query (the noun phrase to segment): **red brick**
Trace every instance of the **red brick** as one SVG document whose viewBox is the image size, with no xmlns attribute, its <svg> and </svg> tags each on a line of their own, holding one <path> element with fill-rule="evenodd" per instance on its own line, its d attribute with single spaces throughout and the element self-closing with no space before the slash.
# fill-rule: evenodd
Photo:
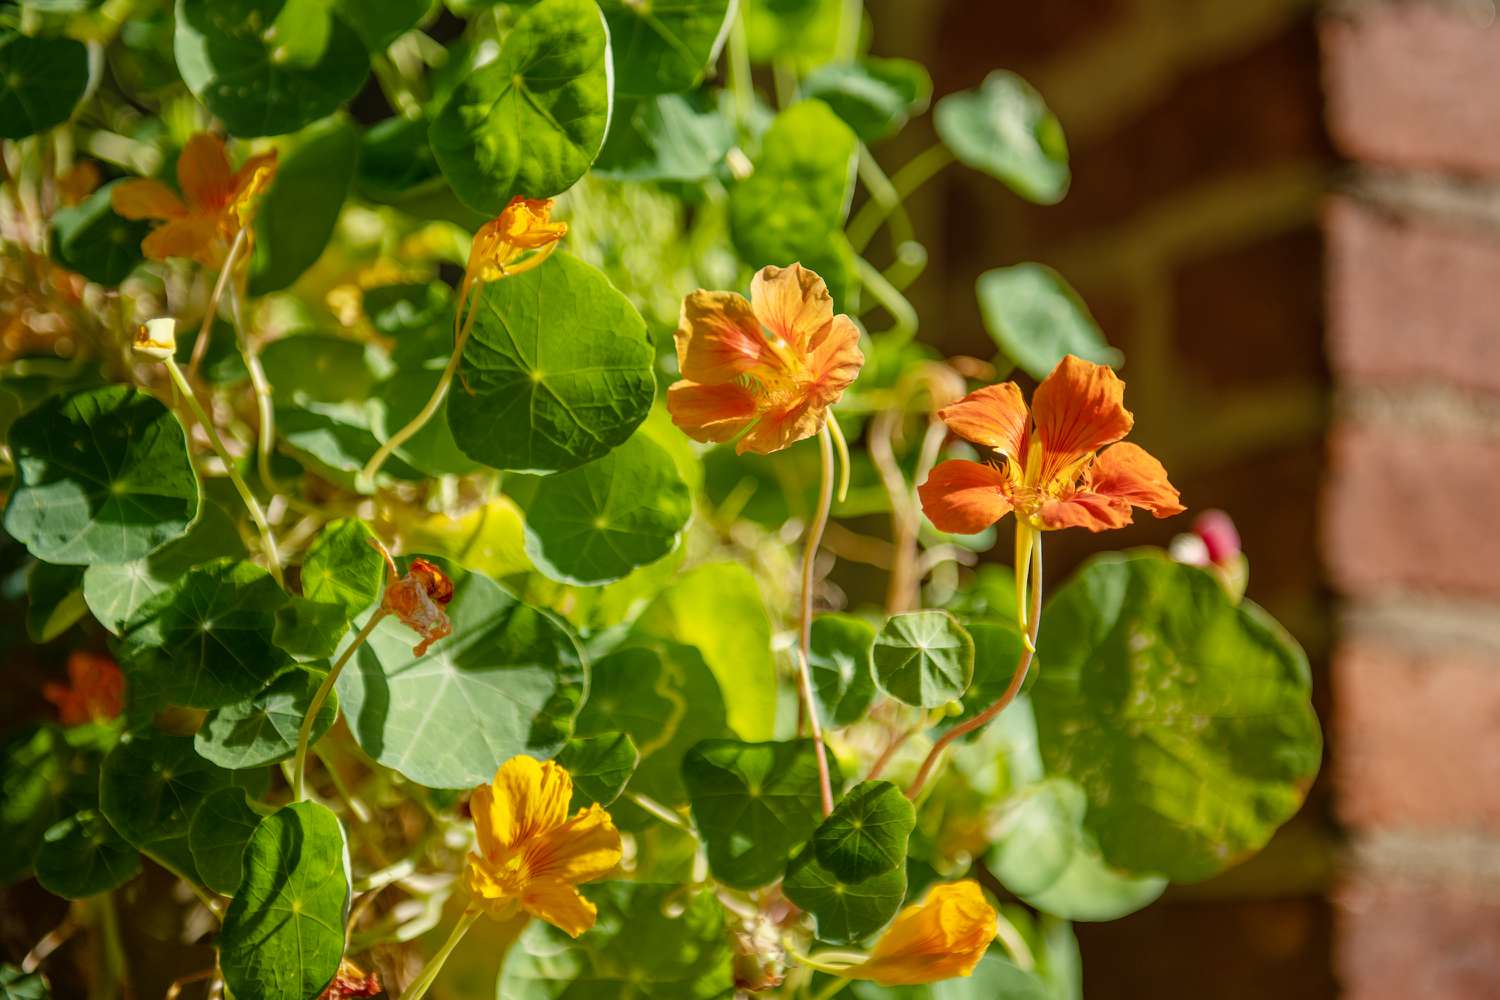
<svg viewBox="0 0 1500 1000">
<path fill-rule="evenodd" d="M 945 2 L 937 16 L 933 49 L 941 55 L 927 60 L 939 94 L 977 85 L 993 68 L 1007 68 L 1031 76 L 1048 61 L 1072 47 L 1118 28 L 1135 5 L 1126 0 L 1054 0 L 1028 6 L 1023 15 L 1005 4 L 960 2 Z M 880 36 L 881 6 L 871 3 L 878 40 Z M 909 5 L 911 0 L 896 0 L 899 4 Z M 896 40 L 886 37 L 886 42 L 893 45 Z"/>
<path fill-rule="evenodd" d="M 1371 3 L 1352 14 L 1325 18 L 1322 28 L 1329 127 L 1338 149 L 1352 158 L 1395 166 L 1481 174 L 1500 172 L 1500 114 L 1493 98 L 1500 90 L 1500 27 L 1487 26 L 1474 14 L 1427 3 Z"/>
<path fill-rule="evenodd" d="M 1323 494 L 1323 552 L 1335 586 L 1350 596 L 1371 595 L 1401 588 L 1425 589 L 1485 597 L 1500 596 L 1500 533 L 1496 524 L 1496 498 L 1500 496 L 1500 444 L 1493 439 L 1428 433 L 1418 430 L 1343 424 L 1330 433 L 1330 469 Z"/>
<path fill-rule="evenodd" d="M 1486 662 L 1482 656 L 1441 651 L 1411 652 L 1356 639 L 1337 649 L 1333 659 L 1334 720 L 1331 744 L 1337 748 L 1334 763 L 1337 811 L 1347 825 L 1369 828 L 1500 831 L 1500 662 Z"/>
<path fill-rule="evenodd" d="M 1494 291 L 1500 287 L 1500 239 L 1483 233 L 1457 229 L 1430 222 L 1399 219 L 1346 198 L 1334 198 L 1326 209 L 1330 364 L 1340 377 L 1374 384 L 1421 380 L 1445 383 L 1474 390 L 1500 392 L 1500 316 L 1494 308 Z"/>
<path fill-rule="evenodd" d="M 1337 897 L 1338 912 L 1334 955 L 1346 1000 L 1491 1000 L 1500 995 L 1500 902 L 1459 886 L 1438 887 L 1366 877 L 1344 887 Z"/>
</svg>

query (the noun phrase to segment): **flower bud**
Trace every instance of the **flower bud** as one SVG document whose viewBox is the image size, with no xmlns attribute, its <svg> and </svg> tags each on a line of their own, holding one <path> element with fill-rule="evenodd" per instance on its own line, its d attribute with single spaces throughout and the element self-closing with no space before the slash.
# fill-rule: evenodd
<svg viewBox="0 0 1500 1000">
<path fill-rule="evenodd" d="M 150 319 L 137 327 L 132 345 L 136 352 L 160 360 L 166 360 L 176 353 L 175 319 L 169 317 Z"/>
</svg>

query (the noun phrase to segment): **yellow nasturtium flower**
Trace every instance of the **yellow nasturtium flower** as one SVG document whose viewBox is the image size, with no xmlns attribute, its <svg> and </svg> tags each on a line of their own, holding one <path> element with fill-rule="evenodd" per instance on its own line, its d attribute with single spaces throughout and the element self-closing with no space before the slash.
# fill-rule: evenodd
<svg viewBox="0 0 1500 1000">
<path fill-rule="evenodd" d="M 506 920 L 524 913 L 548 922 L 576 938 L 595 924 L 596 907 L 579 893 L 575 885 L 605 876 L 621 862 L 621 838 L 609 814 L 596 803 L 567 816 L 574 783 L 566 770 L 554 762 L 517 755 L 501 765 L 491 784 L 478 787 L 469 801 L 478 839 L 478 851 L 469 854 L 465 881 L 476 905 L 495 917 Z"/>
<path fill-rule="evenodd" d="M 480 227 L 472 241 L 465 275 L 460 290 L 460 305 L 476 285 L 531 270 L 545 261 L 568 231 L 567 222 L 551 222 L 550 215 L 553 203 L 550 199 L 532 199 L 516 196 L 496 218 Z"/>
<path fill-rule="evenodd" d="M 837 973 L 845 978 L 869 980 L 888 986 L 923 984 L 970 975 L 996 935 L 997 914 L 984 897 L 978 883 L 968 880 L 934 886 L 920 903 L 903 908 L 876 943 L 867 960 Z"/>
</svg>

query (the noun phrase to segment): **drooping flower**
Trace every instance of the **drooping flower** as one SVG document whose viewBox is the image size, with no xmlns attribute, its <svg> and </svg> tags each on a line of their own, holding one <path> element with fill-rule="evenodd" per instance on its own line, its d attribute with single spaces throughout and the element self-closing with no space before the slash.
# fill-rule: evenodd
<svg viewBox="0 0 1500 1000">
<path fill-rule="evenodd" d="M 675 338 L 682 379 L 668 389 L 667 406 L 674 423 L 696 441 L 723 442 L 738 437 L 737 452 L 772 453 L 819 432 L 828 410 L 857 376 L 865 360 L 858 346 L 858 330 L 847 315 L 834 315 L 832 298 L 822 278 L 797 263 L 787 267 L 764 267 L 752 281 L 750 302 L 736 293 L 699 290 L 685 297 Z"/>
<path fill-rule="evenodd" d="M 109 721 L 119 716 L 123 709 L 124 677 L 118 666 L 109 657 L 84 651 L 76 651 L 70 655 L 66 665 L 69 684 L 47 683 L 42 688 L 42 696 L 57 707 L 60 721 L 67 726 Z"/>
<path fill-rule="evenodd" d="M 518 196 L 513 198 L 495 219 L 481 226 L 473 238 L 460 296 L 461 301 L 474 284 L 494 281 L 507 276 L 522 273 L 538 266 L 553 252 L 568 230 L 567 222 L 554 222 L 549 218 L 553 205 L 552 199 L 532 199 Z M 536 252 L 522 259 L 530 250 Z"/>
<path fill-rule="evenodd" d="M 181 151 L 176 167 L 181 196 L 159 181 L 141 178 L 124 181 L 111 190 L 111 200 L 115 212 L 125 218 L 164 220 L 142 243 L 142 252 L 152 259 L 189 258 L 211 267 L 221 266 L 238 231 L 249 228 L 259 196 L 270 184 L 276 172 L 277 155 L 274 151 L 250 157 L 237 171 L 231 168 L 222 138 L 206 132 L 192 135 Z M 249 259 L 248 251 L 239 260 Z"/>
<path fill-rule="evenodd" d="M 387 582 L 382 598 L 381 611 L 394 616 L 422 637 L 412 652 L 416 657 L 422 656 L 432 644 L 452 633 L 452 624 L 444 609 L 453 598 L 454 588 L 452 581 L 438 566 L 420 557 L 412 558 L 406 575 L 398 575 L 394 562 L 385 548 L 376 545 L 386 561 Z"/>
<path fill-rule="evenodd" d="M 595 803 L 567 817 L 573 786 L 569 773 L 556 763 L 519 755 L 502 764 L 490 785 L 477 787 L 469 802 L 476 829 L 478 851 L 469 854 L 464 881 L 477 904 L 492 916 L 505 920 L 524 913 L 544 920 L 576 938 L 595 924 L 596 907 L 579 893 L 575 885 L 603 877 L 618 865 L 622 856 L 621 838 L 608 812 Z"/>
<path fill-rule="evenodd" d="M 175 335 L 176 323 L 175 319 L 168 317 L 151 319 L 138 326 L 131 345 L 137 353 L 159 360 L 164 360 L 174 355 L 177 348 Z"/>
<path fill-rule="evenodd" d="M 967 880 L 934 886 L 920 903 L 910 905 L 901 911 L 877 941 L 867 960 L 837 973 L 846 978 L 871 980 L 886 986 L 915 985 L 970 975 L 996 935 L 997 915 L 975 881 Z"/>
</svg>

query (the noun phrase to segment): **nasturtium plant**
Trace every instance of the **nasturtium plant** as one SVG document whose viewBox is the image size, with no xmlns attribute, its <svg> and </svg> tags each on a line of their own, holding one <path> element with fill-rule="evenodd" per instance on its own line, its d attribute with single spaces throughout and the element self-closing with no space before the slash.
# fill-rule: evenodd
<svg viewBox="0 0 1500 1000">
<path fill-rule="evenodd" d="M 0 118 L 7 224 L 0 228 L 1 627 L 19 643 L 17 725 L 0 733 L 0 876 L 76 902 L 60 930 L 29 903 L 11 922 L 40 941 L 21 967 L 0 966 L 0 995 L 139 995 L 148 981 L 245 1000 L 674 998 L 1079 1000 L 1082 978 L 1073 921 L 1115 920 L 1260 850 L 1302 804 L 1322 754 L 1306 657 L 1246 593 L 1249 565 L 1226 514 L 1209 514 L 1170 549 L 1095 555 L 1044 593 L 1044 547 L 1055 530 L 1111 543 L 1116 529 L 1190 507 L 1126 406 L 1125 359 L 1060 272 L 1012 260 L 938 280 L 971 288 L 996 358 L 951 358 L 907 295 L 941 236 L 906 200 L 940 170 L 970 168 L 1039 205 L 1064 198 L 1071 177 L 1064 130 L 1039 91 L 1004 67 L 944 95 L 857 0 L 149 0 L 124 5 L 66 1 L 0 12 Z M 117 961 L 136 922 L 151 929 L 151 959 Z"/>
</svg>

